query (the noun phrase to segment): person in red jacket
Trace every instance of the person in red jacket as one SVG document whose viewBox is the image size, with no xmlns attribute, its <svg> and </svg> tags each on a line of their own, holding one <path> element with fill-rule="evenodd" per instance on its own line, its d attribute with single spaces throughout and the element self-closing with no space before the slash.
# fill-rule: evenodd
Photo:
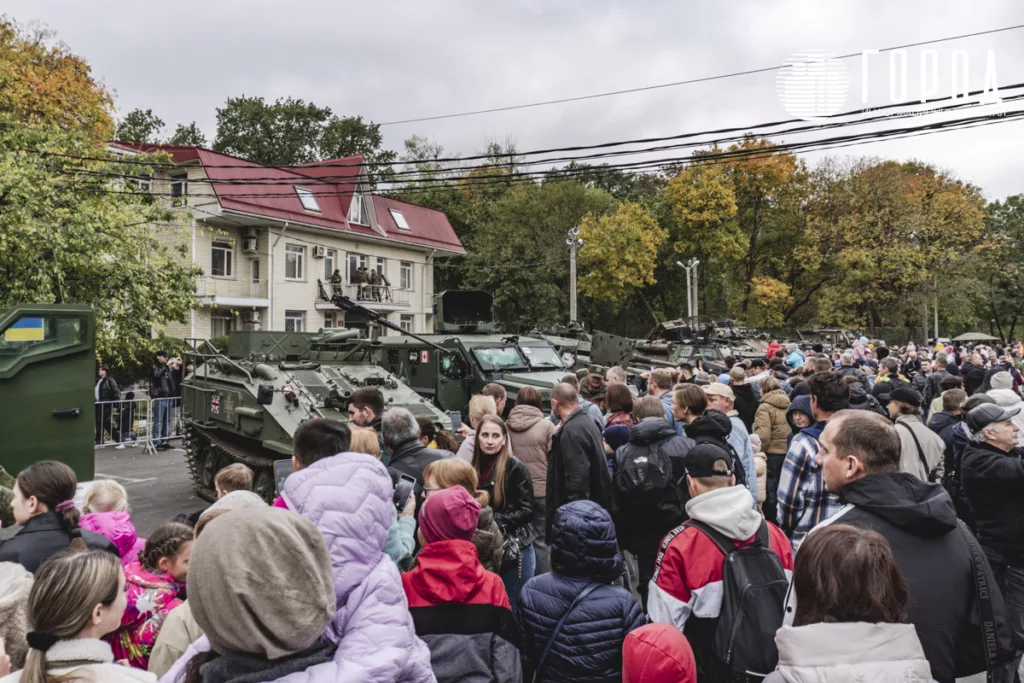
<svg viewBox="0 0 1024 683">
<path fill-rule="evenodd" d="M 498 683 L 518 683 L 523 678 L 518 648 L 518 634 L 503 582 L 498 575 L 483 568 L 472 540 L 480 516 L 480 504 L 461 485 L 431 493 L 419 512 L 418 538 L 422 548 L 412 570 L 402 575 L 402 581 L 418 636 L 427 644 L 431 653 L 431 664 L 438 683 L 472 680 L 489 680 Z"/>
<path fill-rule="evenodd" d="M 626 637 L 623 647 L 623 683 L 697 683 L 697 671 L 693 651 L 685 636 L 671 624 L 649 624 L 633 631 Z"/>
<path fill-rule="evenodd" d="M 701 672 L 714 665 L 712 642 L 723 602 L 723 553 L 712 539 L 697 527 L 683 525 L 670 532 L 662 542 L 649 590 L 648 611 L 652 622 L 671 624 L 686 635 L 694 651 Z M 686 458 L 686 483 L 691 497 L 685 508 L 689 518 L 703 523 L 731 540 L 739 548 L 753 543 L 763 522 L 768 528 L 769 546 L 779 557 L 787 580 L 792 578 L 793 558 L 790 542 L 780 528 L 766 521 L 752 506 L 750 493 L 745 486 L 736 486 L 731 455 L 717 444 L 703 443 L 690 450 Z M 775 632 L 764 635 L 770 642 Z"/>
</svg>

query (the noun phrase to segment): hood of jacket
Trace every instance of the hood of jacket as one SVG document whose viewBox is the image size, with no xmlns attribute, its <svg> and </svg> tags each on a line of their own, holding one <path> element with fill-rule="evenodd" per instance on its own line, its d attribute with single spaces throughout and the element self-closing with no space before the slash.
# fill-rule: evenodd
<svg viewBox="0 0 1024 683">
<path fill-rule="evenodd" d="M 338 609 L 346 603 L 349 595 L 383 559 L 390 561 L 383 552 L 393 512 L 391 479 L 384 465 L 373 456 L 348 452 L 320 460 L 287 477 L 282 495 L 288 507 L 314 523 L 324 536 L 331 555 Z"/>
<path fill-rule="evenodd" d="M 703 415 L 685 427 L 686 435 L 698 443 L 709 440 L 727 441 L 733 427 L 730 417 L 724 413 L 716 410 L 709 410 Z"/>
<path fill-rule="evenodd" d="M 787 421 L 792 429 L 796 430 L 797 428 L 793 421 L 793 413 L 797 411 L 802 412 L 809 416 L 813 422 L 813 413 L 811 407 L 811 397 L 807 394 L 792 398 L 791 404 L 786 413 Z"/>
<path fill-rule="evenodd" d="M 957 517 L 953 502 L 941 485 L 922 481 L 912 474 L 897 472 L 869 475 L 844 486 L 840 493 L 841 501 L 863 509 L 914 535 L 924 537 L 940 537 L 957 527 Z"/>
<path fill-rule="evenodd" d="M 633 429 L 630 431 L 628 440 L 631 444 L 647 446 L 654 443 L 670 438 L 676 435 L 675 426 L 662 417 L 650 417 L 643 419 L 634 425 Z"/>
<path fill-rule="evenodd" d="M 848 384 L 849 390 L 849 400 L 851 404 L 862 404 L 868 401 L 868 397 L 869 395 L 866 388 L 861 381 Z"/>
<path fill-rule="evenodd" d="M 817 683 L 821 681 L 832 683 L 932 683 L 931 668 L 925 656 L 914 626 L 910 624 L 869 623 L 858 622 L 854 623 L 821 623 L 797 627 L 783 626 L 776 634 L 775 639 L 779 654 L 779 672 L 787 683 Z"/>
<path fill-rule="evenodd" d="M 538 422 L 545 418 L 541 410 L 533 406 L 525 405 L 516 405 L 511 410 L 506 424 L 509 430 L 517 432 L 524 432 L 528 430 Z"/>
<path fill-rule="evenodd" d="M 1021 396 L 1011 389 L 989 389 L 986 394 L 994 400 L 996 404 L 1002 407 L 1011 407 L 1016 406 L 1022 403 Z"/>
<path fill-rule="evenodd" d="M 741 541 L 751 538 L 757 531 L 763 519 L 757 510 L 753 508 L 750 490 L 744 486 L 737 485 L 713 490 L 690 499 L 686 505 L 686 510 L 690 518 L 705 523 L 729 538 Z"/>
<path fill-rule="evenodd" d="M 80 520 L 80 527 L 100 534 L 113 542 L 121 556 L 130 562 L 138 558 L 130 556 L 133 548 L 138 544 L 139 540 L 136 530 L 127 511 L 88 513 L 82 516 Z"/>
<path fill-rule="evenodd" d="M 434 542 L 423 547 L 417 556 L 417 567 L 410 573 L 409 580 L 417 594 L 433 604 L 454 603 L 465 603 L 469 597 L 479 590 L 485 576 L 485 570 L 479 560 L 476 548 L 472 542 L 457 539 Z"/>
<path fill-rule="evenodd" d="M 653 623 L 641 627 L 629 633 L 623 644 L 623 683 L 697 683 L 697 673 L 693 650 L 685 637 L 674 625 L 662 623 Z"/>
<path fill-rule="evenodd" d="M 503 539 L 500 529 L 495 521 L 493 509 L 489 506 L 482 506 L 477 529 L 474 535 L 472 541 L 477 550 L 478 558 L 485 568 L 497 572 L 501 564 L 503 553 L 502 547 Z"/>
<path fill-rule="evenodd" d="M 560 575 L 587 578 L 594 581 L 610 582 L 622 575 L 624 568 L 617 541 L 615 527 L 609 514 L 605 509 L 593 501 L 583 500 L 569 503 L 559 508 L 555 514 L 552 529 L 550 548 L 552 569 Z"/>
<path fill-rule="evenodd" d="M 961 415 L 954 415 L 948 412 L 942 411 L 934 414 L 928 422 L 928 427 L 937 433 L 942 433 L 940 432 L 951 425 L 964 421 Z"/>
<path fill-rule="evenodd" d="M 761 402 L 765 403 L 774 408 L 785 411 L 788 411 L 791 405 L 791 400 L 784 390 L 780 389 L 776 389 L 764 394 L 761 399 Z"/>
</svg>

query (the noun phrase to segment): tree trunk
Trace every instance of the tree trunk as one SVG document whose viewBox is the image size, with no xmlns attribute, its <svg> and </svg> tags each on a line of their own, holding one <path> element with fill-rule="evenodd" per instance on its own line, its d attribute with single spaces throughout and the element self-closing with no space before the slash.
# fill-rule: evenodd
<svg viewBox="0 0 1024 683">
<path fill-rule="evenodd" d="M 741 311 L 744 318 L 746 319 L 752 287 L 752 280 L 756 267 L 756 251 L 759 234 L 759 226 L 758 219 L 760 200 L 759 196 L 754 202 L 753 215 L 752 219 L 753 225 L 749 240 L 744 288 L 744 293 Z"/>
</svg>

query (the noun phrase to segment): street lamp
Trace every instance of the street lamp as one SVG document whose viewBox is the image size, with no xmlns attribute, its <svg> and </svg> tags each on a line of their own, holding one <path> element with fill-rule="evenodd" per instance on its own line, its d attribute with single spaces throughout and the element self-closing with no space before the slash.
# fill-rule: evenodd
<svg viewBox="0 0 1024 683">
<path fill-rule="evenodd" d="M 570 323 L 576 322 L 577 310 L 576 275 L 576 256 L 577 248 L 583 246 L 583 240 L 579 237 L 580 231 L 579 227 L 574 227 L 567 232 L 566 244 L 570 247 Z"/>
<path fill-rule="evenodd" d="M 686 271 L 687 279 L 688 309 L 688 317 L 692 319 L 698 317 L 698 306 L 697 291 L 698 275 L 697 268 L 700 262 L 697 258 L 691 258 L 686 265 L 680 261 L 676 261 L 677 265 Z"/>
</svg>

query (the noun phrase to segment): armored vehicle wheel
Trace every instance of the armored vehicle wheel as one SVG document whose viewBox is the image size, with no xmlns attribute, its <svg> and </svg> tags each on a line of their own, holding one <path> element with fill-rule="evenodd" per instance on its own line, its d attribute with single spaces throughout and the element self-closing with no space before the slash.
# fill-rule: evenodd
<svg viewBox="0 0 1024 683">
<path fill-rule="evenodd" d="M 200 468 L 200 484 L 203 488 L 210 489 L 215 489 L 214 479 L 221 466 L 221 459 L 215 446 L 205 439 L 200 448 L 198 460 Z"/>
<path fill-rule="evenodd" d="M 263 467 L 258 467 L 254 474 L 253 487 L 252 491 L 271 504 L 277 495 L 273 468 Z"/>
</svg>

